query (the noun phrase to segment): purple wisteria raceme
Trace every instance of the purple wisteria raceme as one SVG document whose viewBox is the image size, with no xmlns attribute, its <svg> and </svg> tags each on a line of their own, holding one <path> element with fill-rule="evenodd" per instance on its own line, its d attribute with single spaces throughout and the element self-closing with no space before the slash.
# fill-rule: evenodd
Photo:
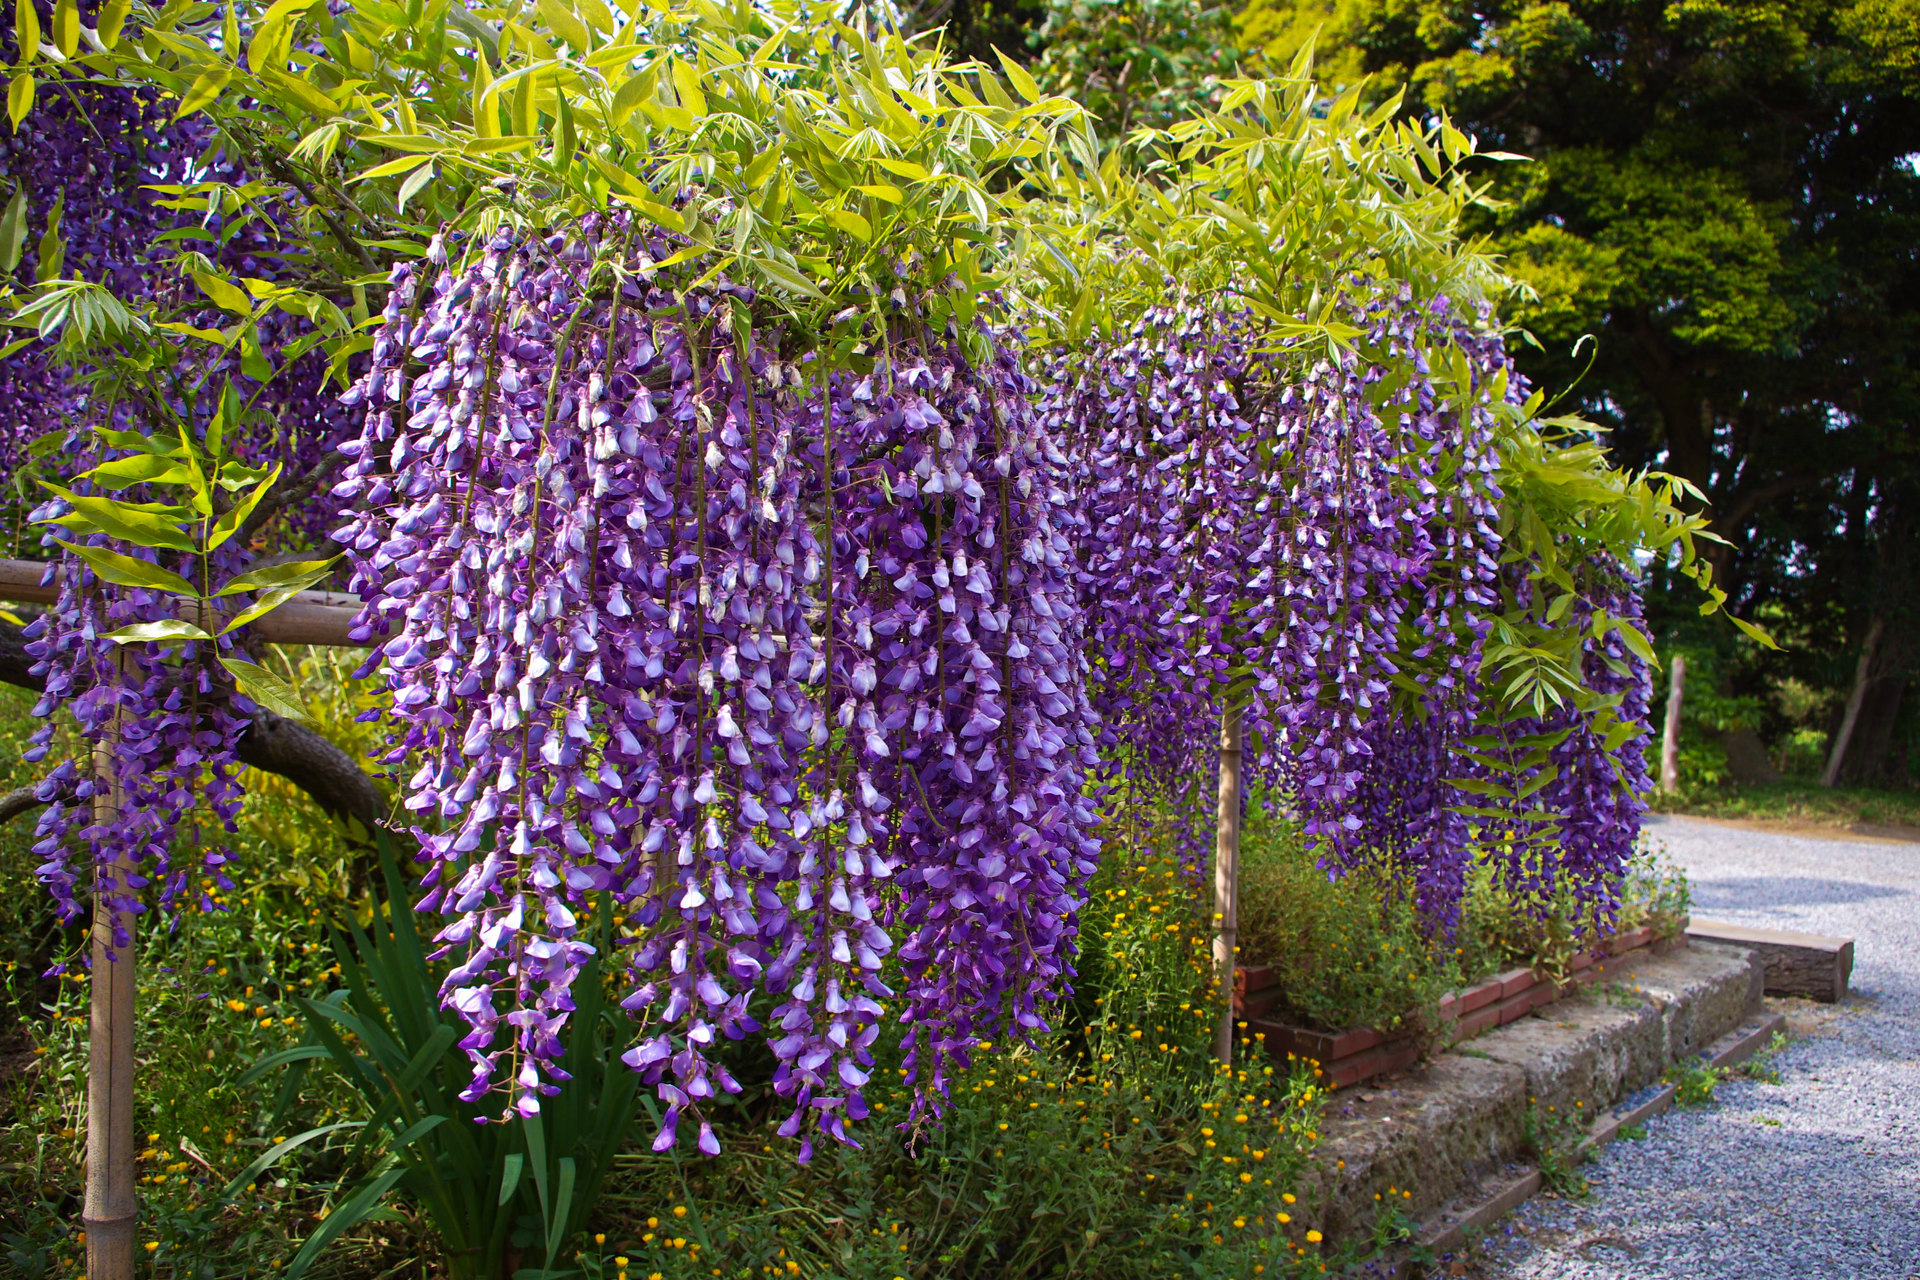
<svg viewBox="0 0 1920 1280">
<path fill-rule="evenodd" d="M 691 289 L 651 268 L 678 248 L 665 234 L 622 218 L 595 218 L 540 240 L 502 232 L 482 246 L 399 269 L 368 372 L 347 397 L 365 424 L 337 493 L 356 513 L 338 532 L 366 604 L 358 631 L 389 669 L 397 727 L 388 759 L 407 776 L 407 808 L 438 820 L 417 827 L 449 972 L 442 998 L 470 1024 L 471 1100 L 498 1088 L 526 1115 L 564 1074 L 558 1041 L 587 946 L 577 921 L 586 895 L 607 892 L 625 924 L 638 1040 L 626 1057 L 666 1103 L 658 1148 L 694 1124 L 701 1150 L 716 1149 L 705 1102 L 739 1087 L 713 1053 L 718 1038 L 765 1033 L 794 1134 L 807 1122 L 837 1140 L 868 1110 L 862 1095 L 889 990 L 881 970 L 900 933 L 905 1018 L 938 1069 L 986 1025 L 1040 1026 L 1036 1005 L 1070 975 L 1072 920 L 1094 850 L 1080 787 L 1091 753 L 1069 554 L 1052 523 L 1062 459 L 1039 438 L 1014 358 L 983 333 L 929 337 L 907 309 L 873 334 L 865 370 L 834 369 L 810 343 L 754 321 L 754 292 L 723 280 Z M 757 990 L 775 997 L 765 1029 L 747 1012 Z"/>
</svg>

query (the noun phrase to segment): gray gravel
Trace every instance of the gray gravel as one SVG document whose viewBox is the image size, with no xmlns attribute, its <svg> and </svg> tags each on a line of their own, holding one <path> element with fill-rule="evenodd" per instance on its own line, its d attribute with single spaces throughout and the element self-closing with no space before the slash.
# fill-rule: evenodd
<svg viewBox="0 0 1920 1280">
<path fill-rule="evenodd" d="M 1854 995 L 1838 1008 L 1788 1001 L 1797 1038 L 1772 1061 L 1781 1083 L 1734 1079 L 1720 1084 L 1713 1106 L 1657 1118 L 1643 1141 L 1619 1141 L 1586 1168 L 1594 1193 L 1584 1204 L 1536 1197 L 1450 1272 L 1496 1280 L 1657 1280 L 1668 1277 L 1783 1280 L 1920 1279 L 1920 844 L 1815 838 L 1674 818 L 1654 820 L 1648 834 L 1690 872 L 1696 917 L 1854 937 Z"/>
</svg>

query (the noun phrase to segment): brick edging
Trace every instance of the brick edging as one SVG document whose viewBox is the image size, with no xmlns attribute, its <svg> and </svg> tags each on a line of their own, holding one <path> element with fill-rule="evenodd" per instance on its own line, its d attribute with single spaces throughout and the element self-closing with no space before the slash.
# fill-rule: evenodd
<svg viewBox="0 0 1920 1280">
<path fill-rule="evenodd" d="M 1685 926 L 1674 938 L 1656 939 L 1649 925 L 1608 938 L 1598 947 L 1578 954 L 1570 963 L 1567 979 L 1557 984 L 1538 968 L 1511 969 L 1441 998 L 1438 1012 L 1445 1026 L 1436 1043 L 1439 1048 L 1450 1048 L 1526 1016 L 1607 975 L 1625 958 L 1650 951 L 1657 955 L 1687 945 Z M 1276 1058 L 1288 1055 L 1317 1063 L 1331 1088 L 1346 1087 L 1414 1065 L 1426 1050 L 1410 1035 L 1360 1027 L 1332 1034 L 1293 1026 L 1261 1016 L 1277 1003 L 1276 977 L 1269 966 L 1236 966 L 1233 1012 L 1250 1036 Z"/>
</svg>

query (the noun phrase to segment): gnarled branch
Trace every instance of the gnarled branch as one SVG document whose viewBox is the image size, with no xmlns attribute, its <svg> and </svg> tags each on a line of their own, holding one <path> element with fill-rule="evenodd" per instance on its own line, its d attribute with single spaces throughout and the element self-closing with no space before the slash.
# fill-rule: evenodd
<svg viewBox="0 0 1920 1280">
<path fill-rule="evenodd" d="M 240 763 L 287 778 L 332 815 L 357 820 L 371 831 L 378 823 L 385 805 L 377 787 L 350 754 L 312 729 L 263 710 L 255 714 L 236 746 Z M 44 690 L 44 677 L 35 675 L 20 628 L 0 622 L 0 682 L 37 691 Z M 31 801 L 16 813 L 32 806 Z"/>
</svg>

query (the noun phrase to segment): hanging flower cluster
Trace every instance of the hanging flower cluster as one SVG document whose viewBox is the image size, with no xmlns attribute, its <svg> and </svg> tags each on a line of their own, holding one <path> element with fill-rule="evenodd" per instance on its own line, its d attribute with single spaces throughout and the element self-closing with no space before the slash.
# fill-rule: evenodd
<svg viewBox="0 0 1920 1280">
<path fill-rule="evenodd" d="M 1242 706 L 1255 768 L 1288 797 L 1333 869 L 1385 852 L 1408 870 L 1428 918 L 1451 924 L 1476 838 L 1474 772 L 1466 739 L 1504 718 L 1481 687 L 1482 646 L 1501 607 L 1497 412 L 1523 393 L 1499 340 L 1441 299 L 1419 305 L 1404 287 L 1366 291 L 1357 286 L 1347 314 L 1362 336 L 1336 353 L 1271 339 L 1249 313 L 1200 301 L 1153 310 L 1111 344 L 1057 358 L 1043 411 L 1081 450 L 1086 515 L 1081 555 L 1093 652 L 1102 655 L 1092 689 L 1123 781 L 1189 805 L 1205 777 L 1227 702 Z M 1637 832 L 1636 779 L 1570 707 L 1555 788 L 1569 789 L 1552 850 L 1586 893 L 1606 894 L 1606 869 Z M 1596 669 L 1590 687 L 1605 693 L 1607 674 Z"/>
<path fill-rule="evenodd" d="M 659 1148 L 689 1119 L 714 1150 L 704 1100 L 739 1086 L 713 1056 L 716 1039 L 762 1031 L 746 1009 L 756 989 L 775 996 L 768 1037 L 793 1134 L 809 1119 L 837 1140 L 859 1118 L 883 1005 L 882 959 L 899 943 L 905 1018 L 935 1067 L 1002 1020 L 1038 1028 L 1037 1005 L 1070 974 L 1072 918 L 1094 851 L 1080 786 L 1091 752 L 1070 555 L 1053 522 L 1063 460 L 1038 436 L 1015 360 L 980 334 L 929 336 L 903 305 L 863 338 L 865 372 L 837 369 L 809 342 L 754 324 L 753 291 L 724 283 L 677 290 L 650 268 L 677 248 L 665 234 L 617 217 L 537 240 L 503 232 L 456 263 L 441 244 L 429 265 L 399 267 L 368 371 L 347 398 L 365 423 L 337 492 L 356 512 L 339 531 L 365 604 L 358 632 L 390 671 L 398 729 L 388 761 L 408 768 L 406 808 L 439 821 L 417 827 L 451 970 L 442 996 L 470 1025 L 471 1101 L 502 1085 L 523 1114 L 564 1077 L 558 1039 L 588 947 L 576 922 L 585 895 L 608 891 L 628 925 L 639 1043 L 626 1056 L 667 1103 Z"/>
<path fill-rule="evenodd" d="M 228 696 L 215 657 L 234 641 L 188 642 L 172 652 L 144 644 L 122 645 L 103 638 L 111 629 L 173 619 L 178 602 L 164 592 L 108 585 L 74 558 L 48 573 L 61 587 L 56 605 L 30 622 L 24 633 L 46 690 L 32 713 L 46 719 L 23 757 L 31 763 L 47 758 L 55 738 L 54 711 L 71 711 L 82 740 L 94 747 L 93 760 L 62 760 L 40 783 L 40 797 L 49 800 L 36 828 L 37 875 L 48 887 L 62 921 L 80 914 L 76 892 L 90 890 L 116 914 L 142 912 L 141 890 L 156 884 L 155 903 L 162 911 L 179 899 L 196 868 L 230 892 L 225 835 L 233 832 L 243 796 L 235 750 L 252 704 Z M 173 850 L 183 827 L 198 823 L 203 806 L 220 835 L 187 841 L 201 851 L 196 867 L 176 862 Z M 109 784 L 125 799 L 110 812 L 96 812 L 93 800 Z M 243 556 L 226 548 L 212 559 L 224 576 L 238 568 Z M 55 499 L 34 513 L 37 519 L 58 518 L 67 504 Z M 90 851 L 91 866 L 75 868 L 71 852 L 78 846 Z M 87 543 L 111 547 L 110 541 L 96 534 Z M 201 893 L 202 909 L 213 910 L 211 896 Z M 129 942 L 123 928 L 113 947 Z"/>
</svg>

